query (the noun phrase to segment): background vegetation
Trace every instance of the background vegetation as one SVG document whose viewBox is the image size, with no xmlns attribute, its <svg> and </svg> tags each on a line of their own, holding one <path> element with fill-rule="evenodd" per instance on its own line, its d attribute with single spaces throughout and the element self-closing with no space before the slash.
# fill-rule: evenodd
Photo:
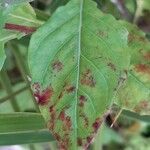
<svg viewBox="0 0 150 150">
<path fill-rule="evenodd" d="M 27 63 L 27 52 L 30 38 L 30 34 L 18 40 L 17 39 L 9 41 L 5 46 L 5 50 L 7 57 L 3 68 L 0 72 L 0 145 L 2 146 L 7 145 L 26 144 L 22 146 L 23 149 L 38 150 L 56 150 L 57 148 L 56 144 L 53 138 L 49 133 L 45 126 L 44 121 L 40 113 L 32 93 L 29 82 L 30 82 L 30 75 Z M 150 116 L 140 116 L 136 114 L 127 111 L 123 111 L 111 129 L 110 127 L 116 117 L 118 112 L 116 107 L 116 113 L 115 111 L 107 117 L 103 126 L 103 130 L 100 130 L 97 136 L 95 141 L 89 149 L 94 150 L 101 150 L 99 149 L 108 150 L 150 150 Z M 95 0 L 97 3 L 99 8 L 104 12 L 112 14 L 116 19 L 123 19 L 135 24 L 136 24 L 146 33 L 148 40 L 150 36 L 150 0 Z M 55 11 L 59 6 L 66 4 L 69 0 L 35 0 L 30 3 L 34 9 L 39 19 L 39 24 L 47 20 Z M 13 116 L 14 112 L 19 112 L 14 115 Z M 16 147 L 14 149 L 18 150 Z"/>
</svg>

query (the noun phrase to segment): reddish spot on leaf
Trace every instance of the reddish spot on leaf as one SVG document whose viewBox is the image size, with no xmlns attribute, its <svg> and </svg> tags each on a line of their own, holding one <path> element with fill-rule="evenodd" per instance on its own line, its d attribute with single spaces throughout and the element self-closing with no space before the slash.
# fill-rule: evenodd
<svg viewBox="0 0 150 150">
<path fill-rule="evenodd" d="M 142 101 L 133 109 L 137 112 L 139 112 L 143 110 L 150 110 L 150 103 L 148 101 L 144 100 Z"/>
<path fill-rule="evenodd" d="M 61 99 L 63 96 L 64 92 L 61 92 L 58 97 L 58 99 Z"/>
<path fill-rule="evenodd" d="M 89 69 L 87 70 L 82 74 L 81 83 L 81 84 L 86 85 L 91 87 L 95 87 L 96 82 L 95 81 L 93 76 L 92 75 L 91 69 L 90 71 Z"/>
<path fill-rule="evenodd" d="M 51 119 L 50 118 L 49 126 L 50 130 L 54 130 L 56 118 L 56 114 L 54 110 L 50 115 Z"/>
<path fill-rule="evenodd" d="M 68 85 L 67 87 L 66 85 L 66 89 L 67 93 L 71 93 L 75 91 L 75 86 Z"/>
<path fill-rule="evenodd" d="M 72 122 L 71 123 L 71 119 L 68 115 L 66 118 L 66 119 L 65 123 L 66 121 L 66 126 L 68 130 L 71 130 Z"/>
<path fill-rule="evenodd" d="M 58 72 L 62 70 L 63 66 L 62 62 L 61 62 L 58 60 L 56 61 L 52 64 L 53 71 L 54 70 Z"/>
<path fill-rule="evenodd" d="M 67 136 L 66 135 L 61 143 L 60 141 L 60 150 L 68 150 L 69 146 L 69 137 Z"/>
<path fill-rule="evenodd" d="M 83 120 L 84 122 L 84 127 L 88 127 L 89 123 L 88 117 L 82 112 L 81 111 L 80 116 Z"/>
<path fill-rule="evenodd" d="M 82 139 L 81 138 L 77 138 L 77 142 L 78 146 L 82 146 Z"/>
<path fill-rule="evenodd" d="M 87 150 L 93 139 L 94 134 L 92 134 L 92 135 L 87 137 L 85 142 L 84 149 Z"/>
<path fill-rule="evenodd" d="M 35 89 L 34 95 L 36 98 L 38 104 L 41 105 L 46 105 L 49 101 L 51 98 L 53 94 L 53 89 L 50 87 L 49 87 L 42 91 L 40 91 L 40 88 L 38 84 L 36 84 L 32 85 L 35 87 L 34 91 Z"/>
<path fill-rule="evenodd" d="M 150 61 L 150 52 L 148 52 L 144 54 L 144 56 L 145 60 Z"/>
<path fill-rule="evenodd" d="M 135 66 L 135 70 L 138 72 L 145 73 L 146 74 L 150 74 L 150 67 L 148 65 L 144 64 L 139 64 Z"/>
<path fill-rule="evenodd" d="M 49 112 L 51 112 L 51 114 L 54 110 L 54 105 L 52 105 L 51 107 L 50 105 Z"/>
<path fill-rule="evenodd" d="M 58 118 L 63 121 L 65 120 L 65 111 L 64 110 L 62 111 L 61 112 Z"/>
<path fill-rule="evenodd" d="M 92 126 L 94 130 L 94 132 L 98 132 L 97 131 L 99 128 L 102 122 L 103 121 L 99 118 L 97 118 L 95 122 L 94 122 Z"/>
<path fill-rule="evenodd" d="M 87 137 L 87 143 L 89 143 L 89 145 L 92 141 L 93 137 Z"/>
<path fill-rule="evenodd" d="M 83 95 L 82 94 L 79 98 L 79 106 L 82 107 L 84 106 L 85 101 L 87 101 L 86 97 Z"/>
<path fill-rule="evenodd" d="M 114 64 L 110 62 L 110 63 L 107 64 L 110 68 L 111 69 L 114 71 L 116 71 L 116 68 Z"/>
<path fill-rule="evenodd" d="M 54 133 L 54 136 L 57 141 L 60 141 L 61 139 L 60 135 L 56 133 Z"/>
</svg>

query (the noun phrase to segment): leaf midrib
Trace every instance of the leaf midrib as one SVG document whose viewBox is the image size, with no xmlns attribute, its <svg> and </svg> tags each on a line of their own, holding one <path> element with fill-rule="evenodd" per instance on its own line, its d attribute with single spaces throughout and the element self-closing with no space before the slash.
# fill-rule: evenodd
<svg viewBox="0 0 150 150">
<path fill-rule="evenodd" d="M 77 117 L 77 111 L 78 97 L 79 84 L 80 76 L 80 66 L 81 52 L 81 43 L 82 29 L 82 24 L 83 14 L 83 10 L 84 0 L 80 0 L 80 7 L 79 22 L 79 30 L 78 45 L 78 51 L 77 66 L 77 79 L 76 86 L 75 101 L 76 99 L 75 104 L 75 135 L 77 140 L 77 130 L 78 126 Z"/>
</svg>

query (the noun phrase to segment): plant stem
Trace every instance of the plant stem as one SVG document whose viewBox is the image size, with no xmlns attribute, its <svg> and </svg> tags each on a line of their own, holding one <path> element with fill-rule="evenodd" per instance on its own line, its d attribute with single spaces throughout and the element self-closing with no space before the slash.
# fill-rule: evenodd
<svg viewBox="0 0 150 150">
<path fill-rule="evenodd" d="M 14 95 L 12 95 L 13 92 L 11 84 L 11 82 L 6 71 L 2 70 L 0 74 L 0 80 L 3 87 L 6 91 L 9 96 L 9 94 L 13 96 L 10 97 L 11 102 L 10 100 L 10 102 L 14 110 L 14 111 L 19 112 L 20 110 L 19 105 L 18 107 L 17 101 Z"/>
<path fill-rule="evenodd" d="M 110 127 L 111 129 L 116 122 L 121 114 L 123 110 L 124 109 L 120 109 L 113 122 Z"/>
<path fill-rule="evenodd" d="M 26 86 L 22 88 L 17 91 L 12 93 L 13 94 L 10 94 L 7 96 L 0 99 L 0 104 L 8 100 L 9 98 L 11 101 L 11 97 L 13 97 L 22 92 L 28 89 L 29 87 L 30 86 Z"/>
<path fill-rule="evenodd" d="M 10 44 L 10 46 L 12 50 L 14 56 L 18 67 L 21 73 L 21 74 L 27 85 L 28 87 L 30 84 L 27 77 L 27 71 L 28 73 L 27 69 L 26 64 L 25 66 L 24 60 L 16 44 L 14 43 L 12 44 Z M 36 111 L 39 112 L 39 109 L 36 102 L 34 97 L 33 96 L 31 88 L 29 88 L 30 94 L 32 98 Z"/>
</svg>

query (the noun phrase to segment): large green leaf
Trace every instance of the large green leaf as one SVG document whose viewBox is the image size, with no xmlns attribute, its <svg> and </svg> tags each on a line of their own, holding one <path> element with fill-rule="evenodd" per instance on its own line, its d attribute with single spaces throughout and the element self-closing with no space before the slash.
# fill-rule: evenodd
<svg viewBox="0 0 150 150">
<path fill-rule="evenodd" d="M 141 31 L 135 26 L 125 22 L 121 22 L 121 24 L 127 28 L 129 32 L 128 40 L 129 44 L 129 51 L 131 56 L 130 61 L 130 67 L 128 73 L 128 79 L 121 89 L 118 91 L 118 95 L 116 100 L 116 104 L 125 109 L 131 110 L 141 114 L 150 115 L 150 42 L 145 38 L 145 34 Z"/>
<path fill-rule="evenodd" d="M 128 52 L 125 51 L 127 43 L 127 36 L 128 32 L 110 15 L 106 15 L 101 12 L 91 0 L 72 0 L 65 6 L 58 9 L 51 18 L 32 36 L 29 48 L 29 64 L 32 80 L 32 85 L 35 97 L 36 97 L 42 113 L 48 125 L 48 127 L 59 143 L 60 149 L 76 150 L 80 146 L 86 148 L 91 142 L 103 120 L 104 117 L 109 111 L 115 91 L 118 86 L 126 76 L 126 71 L 128 68 L 129 61 Z"/>
</svg>

